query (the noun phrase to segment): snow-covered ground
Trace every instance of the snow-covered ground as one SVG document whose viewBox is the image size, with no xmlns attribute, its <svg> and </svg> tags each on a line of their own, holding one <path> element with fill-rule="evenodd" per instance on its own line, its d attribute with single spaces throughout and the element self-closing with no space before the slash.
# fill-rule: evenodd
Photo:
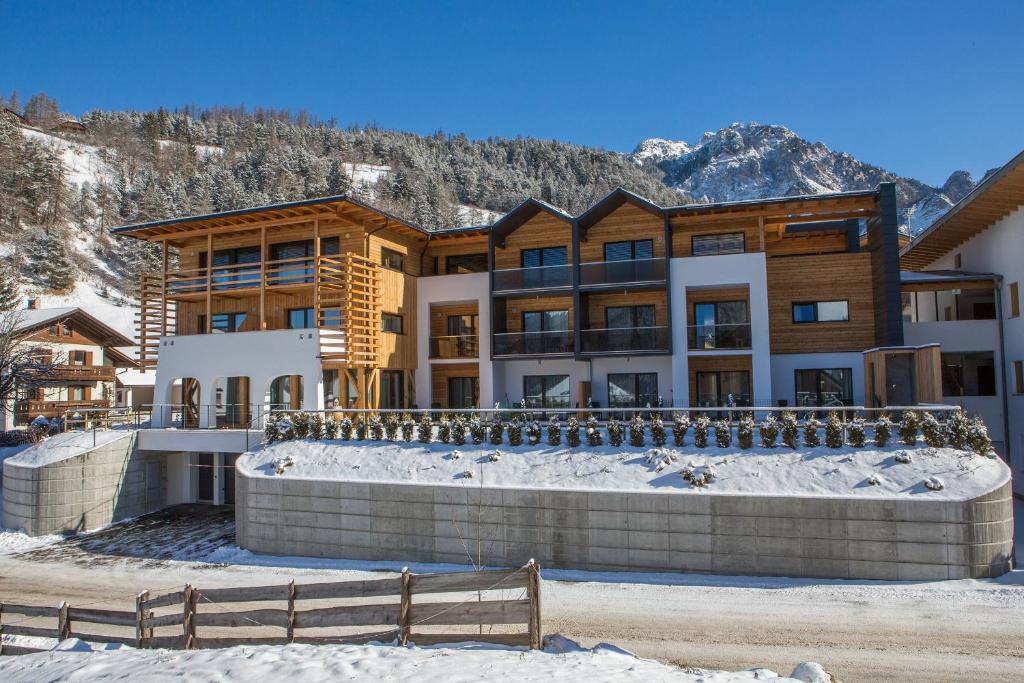
<svg viewBox="0 0 1024 683">
<path fill-rule="evenodd" d="M 70 292 L 58 295 L 50 294 L 33 295 L 40 303 L 41 308 L 78 307 L 131 339 L 135 339 L 135 316 L 137 312 L 137 306 L 123 295 L 111 289 L 108 297 L 101 296 L 96 285 L 86 280 L 79 280 Z"/>
<path fill-rule="evenodd" d="M 677 683 L 735 683 L 758 680 L 828 683 L 820 666 L 805 662 L 795 669 L 800 678 L 784 678 L 766 668 L 740 672 L 715 672 L 693 669 L 684 670 L 640 658 L 613 646 L 601 645 L 587 650 L 566 639 L 558 637 L 544 652 L 467 643 L 459 646 L 418 648 L 389 645 L 318 646 L 306 645 L 237 647 L 220 650 L 184 651 L 151 651 L 122 648 L 94 651 L 80 641 L 68 640 L 57 650 L 46 653 L 0 659 L 0 678 L 9 683 L 55 680 L 240 681 L 274 680 L 329 681 L 361 679 L 372 680 L 416 680 L 422 683 L 491 680 L 552 681 L 589 683 L 593 681 L 669 681 Z"/>
<path fill-rule="evenodd" d="M 518 446 L 464 445 L 378 442 L 308 441 L 282 441 L 240 458 L 237 465 L 249 474 L 289 478 L 449 484 L 471 486 L 651 491 L 701 495 L 706 492 L 744 494 L 873 497 L 912 496 L 933 499 L 966 500 L 990 491 L 1007 481 L 1011 473 L 1002 461 L 956 450 L 890 445 L 884 448 L 826 448 L 723 449 L 710 445 L 702 450 L 693 446 L 656 448 L 614 447 Z M 702 488 L 694 488 L 680 473 L 687 466 L 701 473 L 711 468 L 714 479 Z M 295 463 L 276 475 L 274 460 L 291 456 Z M 942 490 L 929 490 L 924 481 L 935 476 L 944 484 Z M 902 454 L 910 454 L 910 462 L 902 462 Z"/>
<path fill-rule="evenodd" d="M 79 186 L 87 182 L 92 183 L 99 177 L 104 176 L 109 179 L 110 169 L 101 157 L 99 148 L 74 141 L 71 141 L 30 128 L 22 128 L 21 132 L 28 139 L 37 141 L 52 148 L 61 155 L 67 181 Z"/>
<path fill-rule="evenodd" d="M 80 454 L 89 449 L 109 443 L 119 438 L 129 438 L 130 434 L 126 431 L 116 430 L 93 430 L 82 432 L 70 431 L 54 435 L 39 443 L 33 445 L 10 457 L 7 462 L 25 467 L 38 467 L 55 463 Z"/>
</svg>

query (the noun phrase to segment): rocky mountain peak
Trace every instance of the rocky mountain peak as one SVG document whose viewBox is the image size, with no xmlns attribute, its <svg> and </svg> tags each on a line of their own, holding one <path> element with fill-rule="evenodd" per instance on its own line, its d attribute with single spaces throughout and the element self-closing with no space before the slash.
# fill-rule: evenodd
<svg viewBox="0 0 1024 683">
<path fill-rule="evenodd" d="M 975 187 L 976 183 L 969 172 L 962 170 L 957 170 L 952 173 L 942 186 L 941 191 L 951 202 L 956 203 L 968 194 Z"/>
</svg>

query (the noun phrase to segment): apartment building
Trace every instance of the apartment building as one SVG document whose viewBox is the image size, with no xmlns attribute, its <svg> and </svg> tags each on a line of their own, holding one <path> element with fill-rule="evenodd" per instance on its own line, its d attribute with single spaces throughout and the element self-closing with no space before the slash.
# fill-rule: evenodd
<svg viewBox="0 0 1024 683">
<path fill-rule="evenodd" d="M 865 391 L 865 352 L 902 357 L 915 352 L 904 348 L 894 185 L 884 183 L 872 191 L 663 208 L 620 188 L 578 216 L 530 198 L 488 227 L 431 231 L 346 196 L 333 197 L 127 226 L 114 232 L 162 244 L 164 267 L 141 282 L 141 365 L 156 368 L 155 402 L 169 407 L 153 420 L 180 419 L 187 427 L 242 426 L 272 407 L 463 407 L 528 404 L 533 407 L 779 405 L 824 406 L 933 400 L 927 389 L 891 396 L 891 388 Z"/>
<path fill-rule="evenodd" d="M 113 407 L 120 397 L 129 400 L 118 380 L 118 374 L 138 366 L 124 349 L 134 346 L 134 342 L 81 309 L 73 307 L 40 309 L 30 300 L 29 307 L 16 313 L 15 330 L 23 342 L 44 350 L 55 366 L 42 385 L 16 389 L 16 400 L 13 414 L 1 407 L 4 429 L 26 424 L 40 416 L 47 418 L 63 417 L 70 411 Z"/>
<path fill-rule="evenodd" d="M 1024 322 L 1021 317 L 1020 293 L 1024 280 L 1024 151 L 977 185 L 975 189 L 901 250 L 904 331 L 907 343 L 937 342 L 942 345 L 943 402 L 958 404 L 984 417 L 998 451 L 1009 457 L 1017 483 L 1024 467 Z"/>
</svg>

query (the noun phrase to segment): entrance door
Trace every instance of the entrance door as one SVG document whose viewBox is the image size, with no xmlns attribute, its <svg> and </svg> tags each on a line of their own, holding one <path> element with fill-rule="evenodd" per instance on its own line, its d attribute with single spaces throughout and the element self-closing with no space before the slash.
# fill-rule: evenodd
<svg viewBox="0 0 1024 683">
<path fill-rule="evenodd" d="M 400 409 L 405 407 L 404 393 L 404 372 L 400 370 L 398 371 L 381 371 L 381 380 L 380 407 L 384 409 Z"/>
<path fill-rule="evenodd" d="M 215 458 L 213 453 L 197 453 L 195 457 L 195 462 L 197 474 L 196 479 L 197 484 L 196 493 L 196 501 L 206 503 L 214 503 Z"/>
<path fill-rule="evenodd" d="M 223 454 L 222 457 L 223 462 L 221 482 L 222 482 L 222 500 L 225 505 L 235 505 L 235 464 L 239 455 L 237 454 Z"/>
<path fill-rule="evenodd" d="M 479 377 L 450 377 L 448 380 L 448 408 L 453 409 L 467 409 L 477 407 L 479 399 Z"/>
<path fill-rule="evenodd" d="M 886 367 L 886 385 L 887 406 L 908 406 L 916 404 L 916 397 L 914 367 L 914 353 L 895 353 L 887 355 L 885 359 Z"/>
</svg>

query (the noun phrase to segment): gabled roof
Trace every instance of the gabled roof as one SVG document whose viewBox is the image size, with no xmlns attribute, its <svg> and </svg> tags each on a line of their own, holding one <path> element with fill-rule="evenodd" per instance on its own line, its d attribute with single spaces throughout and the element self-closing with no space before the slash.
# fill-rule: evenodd
<svg viewBox="0 0 1024 683">
<path fill-rule="evenodd" d="M 657 216 L 662 216 L 664 210 L 649 200 L 637 194 L 620 187 L 618 187 L 588 209 L 576 219 L 582 235 L 593 225 L 605 218 L 624 204 L 628 203 Z"/>
<path fill-rule="evenodd" d="M 546 212 L 560 220 L 571 223 L 573 218 L 568 212 L 545 201 L 530 197 L 519 204 L 492 225 L 491 230 L 496 242 L 502 241 L 511 233 L 541 212 Z"/>
<path fill-rule="evenodd" d="M 968 194 L 909 243 L 901 252 L 901 265 L 905 268 L 918 269 L 923 268 L 986 229 L 1024 204 L 1024 150 L 1002 167 L 980 183 Z"/>
<path fill-rule="evenodd" d="M 15 312 L 19 318 L 14 330 L 25 336 L 48 327 L 52 324 L 60 322 L 69 322 L 74 330 L 79 331 L 97 344 L 105 347 L 114 358 L 125 365 L 136 366 L 135 361 L 113 347 L 134 347 L 135 342 L 78 307 L 64 307 L 60 308 L 36 309 L 24 309 Z"/>
</svg>

